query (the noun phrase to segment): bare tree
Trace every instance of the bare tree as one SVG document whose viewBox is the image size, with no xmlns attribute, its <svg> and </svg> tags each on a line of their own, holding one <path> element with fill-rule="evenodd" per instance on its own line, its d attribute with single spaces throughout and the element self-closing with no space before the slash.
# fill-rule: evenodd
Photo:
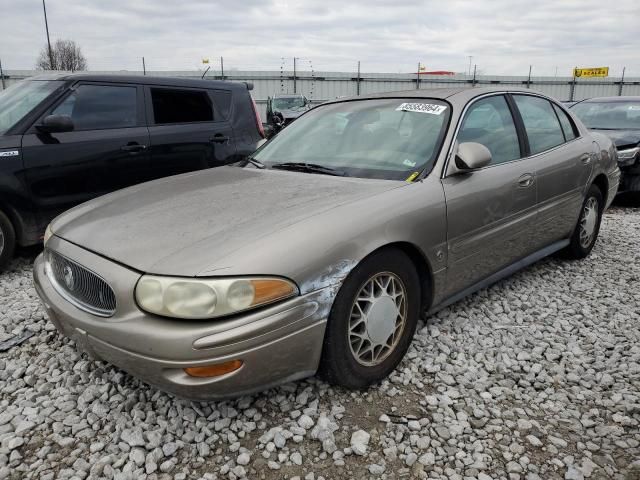
<svg viewBox="0 0 640 480">
<path fill-rule="evenodd" d="M 64 40 L 58 39 L 53 46 L 52 44 L 51 53 L 52 58 L 50 59 L 48 46 L 45 45 L 41 51 L 37 61 L 36 68 L 40 70 L 51 70 L 74 71 L 87 70 L 87 63 L 85 58 L 81 51 L 80 47 L 72 40 Z"/>
</svg>

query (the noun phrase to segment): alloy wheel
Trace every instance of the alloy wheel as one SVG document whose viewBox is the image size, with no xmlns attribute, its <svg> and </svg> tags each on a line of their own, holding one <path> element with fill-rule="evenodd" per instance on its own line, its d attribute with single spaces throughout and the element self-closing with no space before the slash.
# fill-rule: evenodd
<svg viewBox="0 0 640 480">
<path fill-rule="evenodd" d="M 583 208 L 582 216 L 580 222 L 580 245 L 584 248 L 588 248 L 591 244 L 595 234 L 599 212 L 599 207 L 597 199 L 594 196 L 587 199 Z"/>
<path fill-rule="evenodd" d="M 392 353 L 400 340 L 406 324 L 407 312 L 407 295 L 405 286 L 398 276 L 389 272 L 385 272 L 376 274 L 368 279 L 360 289 L 353 304 L 350 315 L 348 336 L 352 355 L 359 364 L 369 367 L 379 365 Z"/>
</svg>

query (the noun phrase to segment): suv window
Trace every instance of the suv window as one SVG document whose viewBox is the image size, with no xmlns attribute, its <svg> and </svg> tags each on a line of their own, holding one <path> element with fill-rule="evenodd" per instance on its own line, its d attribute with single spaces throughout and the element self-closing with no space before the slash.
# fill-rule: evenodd
<svg viewBox="0 0 640 480">
<path fill-rule="evenodd" d="M 231 107 L 231 91 L 225 90 L 208 90 L 209 94 L 213 101 L 215 108 L 214 107 L 215 112 L 219 112 L 221 116 L 225 119 L 229 118 Z"/>
<path fill-rule="evenodd" d="M 79 86 L 60 104 L 51 112 L 52 114 L 69 115 L 73 121 L 75 130 L 87 130 L 134 127 L 138 124 L 137 111 L 137 87 L 126 86 L 86 85 Z"/>
<path fill-rule="evenodd" d="M 504 96 L 500 95 L 482 99 L 472 104 L 465 117 L 457 137 L 458 142 L 477 142 L 487 147 L 492 155 L 492 164 L 502 163 L 520 158 L 520 147 L 516 129 L 511 112 Z"/>
<path fill-rule="evenodd" d="M 574 139 L 578 136 L 574 124 L 567 114 L 560 108 L 554 104 L 553 107 L 557 115 L 564 133 L 565 139 L 567 141 Z"/>
<path fill-rule="evenodd" d="M 161 124 L 187 123 L 202 122 L 210 122 L 214 120 L 214 116 L 212 100 L 207 91 L 201 90 L 187 90 L 163 88 L 151 88 L 151 94 L 154 116 L 154 124 Z"/>
<path fill-rule="evenodd" d="M 522 117 L 526 132 L 528 137 L 531 154 L 536 154 L 547 150 L 564 143 L 564 135 L 557 117 L 550 102 L 545 99 L 539 97 L 523 95 L 514 95 L 513 97 Z"/>
</svg>

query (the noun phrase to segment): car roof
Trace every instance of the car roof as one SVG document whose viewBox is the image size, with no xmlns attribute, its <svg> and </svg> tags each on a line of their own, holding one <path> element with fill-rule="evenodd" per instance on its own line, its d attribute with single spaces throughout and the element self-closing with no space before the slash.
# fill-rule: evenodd
<svg viewBox="0 0 640 480">
<path fill-rule="evenodd" d="M 327 102 L 328 103 L 336 103 L 357 100 L 392 98 L 426 98 L 448 100 L 455 103 L 465 103 L 469 100 L 478 96 L 490 93 L 498 93 L 511 92 L 535 94 L 541 94 L 530 89 L 507 87 L 498 88 L 494 87 L 470 87 L 416 89 L 401 91 L 396 91 L 368 94 L 357 96 L 352 96 L 341 98 Z"/>
<path fill-rule="evenodd" d="M 68 73 L 56 74 L 49 73 L 32 77 L 26 80 L 48 80 L 77 81 L 120 83 L 139 84 L 165 86 L 187 87 L 208 88 L 243 89 L 247 89 L 247 84 L 243 82 L 233 82 L 217 80 L 199 79 L 182 77 L 137 75 L 115 74 Z"/>
<path fill-rule="evenodd" d="M 609 97 L 599 97 L 589 98 L 581 101 L 578 103 L 611 103 L 620 102 L 633 101 L 640 102 L 640 96 L 613 96 Z"/>
</svg>

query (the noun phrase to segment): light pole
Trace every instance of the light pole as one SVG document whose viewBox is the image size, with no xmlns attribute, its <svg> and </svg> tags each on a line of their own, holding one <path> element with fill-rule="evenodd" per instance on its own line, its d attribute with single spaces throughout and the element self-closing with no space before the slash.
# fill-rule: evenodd
<svg viewBox="0 0 640 480">
<path fill-rule="evenodd" d="M 469 60 L 468 75 L 469 77 L 471 74 L 471 69 L 473 56 L 468 56 Z"/>
<path fill-rule="evenodd" d="M 47 18 L 45 2 L 45 0 L 43 0 L 43 8 L 45 23 L 46 32 L 48 45 L 49 58 L 50 62 L 50 69 L 54 71 L 53 58 L 52 51 L 49 34 Z"/>
</svg>

